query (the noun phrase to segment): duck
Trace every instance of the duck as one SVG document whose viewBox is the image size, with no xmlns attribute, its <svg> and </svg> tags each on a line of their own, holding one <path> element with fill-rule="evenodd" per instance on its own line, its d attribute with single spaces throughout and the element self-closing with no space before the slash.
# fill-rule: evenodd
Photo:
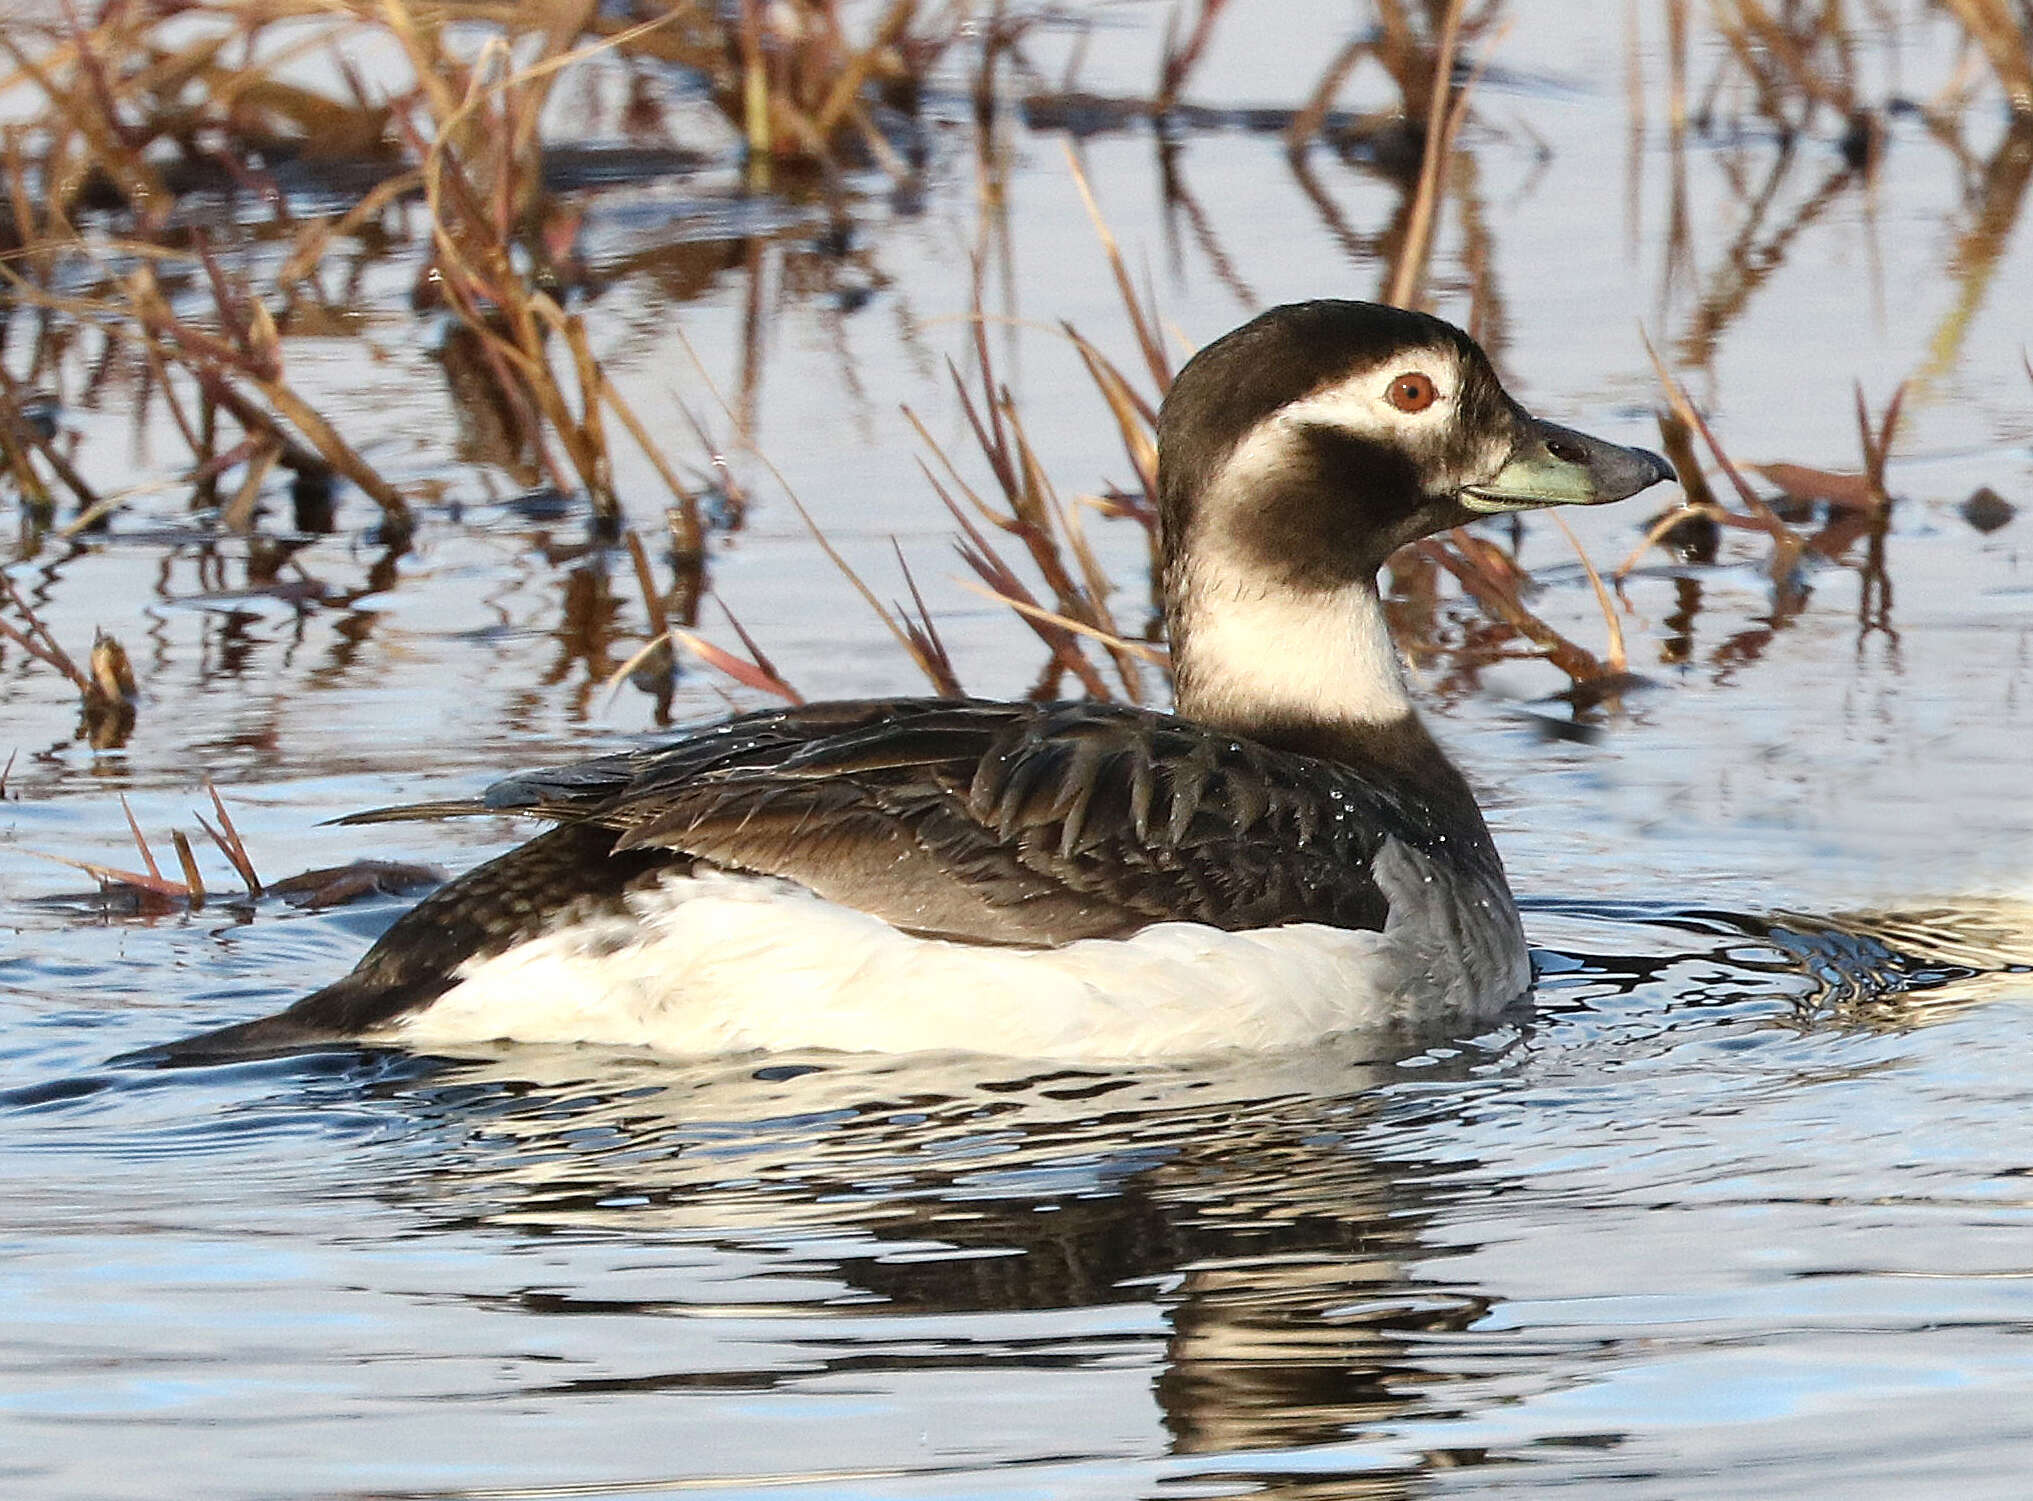
<svg viewBox="0 0 2033 1501">
<path fill-rule="evenodd" d="M 1509 395 L 1477 342 L 1439 317 L 1385 305 L 1327 298 L 1273 308 L 1205 346 L 1180 369 L 1159 411 L 1157 521 L 1175 706 L 898 697 L 765 708 L 662 743 L 507 777 L 473 798 L 370 811 L 348 820 L 512 814 L 544 825 L 531 839 L 445 884 L 394 922 L 351 972 L 276 1014 L 185 1039 L 164 1055 L 185 1063 L 342 1045 L 427 1051 L 520 1041 L 633 1047 L 684 1057 L 796 1051 L 989 1053 L 1068 1062 L 1135 1062 L 1308 1046 L 1340 1034 L 1479 1030 L 1529 998 L 1533 969 L 1515 901 L 1472 788 L 1420 719 L 1386 623 L 1377 574 L 1400 545 L 1492 515 L 1619 501 L 1676 475 L 1661 457 L 1538 419 Z"/>
</svg>

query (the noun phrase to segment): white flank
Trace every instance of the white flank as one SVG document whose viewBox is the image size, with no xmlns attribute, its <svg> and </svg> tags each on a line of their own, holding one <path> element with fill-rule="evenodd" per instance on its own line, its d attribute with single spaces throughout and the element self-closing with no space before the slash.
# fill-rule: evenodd
<svg viewBox="0 0 2033 1501">
<path fill-rule="evenodd" d="M 1530 977 L 1523 939 L 1509 904 L 1492 891 L 1467 891 L 1422 856 L 1393 843 L 1376 862 L 1395 914 L 1386 932 L 1354 932 L 1305 923 L 1234 934 L 1192 923 L 1160 923 L 1122 940 L 1083 940 L 1056 949 L 1012 950 L 916 938 L 780 880 L 719 874 L 673 879 L 634 900 L 635 912 L 570 926 L 468 967 L 459 985 L 391 1030 L 407 1044 L 428 1047 L 497 1039 L 640 1046 L 685 1056 L 802 1048 L 892 1052 L 957 1051 L 1082 1061 L 1182 1058 L 1224 1051 L 1286 1048 L 1348 1030 L 1424 1030 L 1485 1022 L 1526 991 Z"/>
</svg>

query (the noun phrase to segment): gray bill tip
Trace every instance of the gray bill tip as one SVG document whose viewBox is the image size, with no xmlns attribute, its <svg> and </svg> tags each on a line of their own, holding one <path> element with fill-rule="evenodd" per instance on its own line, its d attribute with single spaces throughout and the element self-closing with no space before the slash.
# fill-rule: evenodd
<svg viewBox="0 0 2033 1501">
<path fill-rule="evenodd" d="M 1677 471 L 1666 458 L 1648 449 L 1632 448 L 1628 452 L 1650 465 L 1651 476 L 1638 489 L 1647 488 L 1650 484 L 1662 482 L 1678 483 Z"/>
</svg>

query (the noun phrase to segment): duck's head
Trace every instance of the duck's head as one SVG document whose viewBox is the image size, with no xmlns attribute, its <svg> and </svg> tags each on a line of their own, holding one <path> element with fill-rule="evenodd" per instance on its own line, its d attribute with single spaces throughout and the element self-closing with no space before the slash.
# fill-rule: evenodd
<svg viewBox="0 0 2033 1501">
<path fill-rule="evenodd" d="M 1317 301 L 1276 308 L 1205 347 L 1179 372 L 1159 418 L 1160 510 L 1168 609 L 1182 713 L 1243 727 L 1268 715 L 1377 721 L 1410 712 L 1375 602 L 1375 575 L 1390 553 L 1406 542 L 1494 513 L 1616 502 L 1675 474 L 1650 451 L 1617 445 L 1535 418 L 1505 392 L 1483 351 L 1461 330 L 1426 314 L 1355 301 Z"/>
</svg>

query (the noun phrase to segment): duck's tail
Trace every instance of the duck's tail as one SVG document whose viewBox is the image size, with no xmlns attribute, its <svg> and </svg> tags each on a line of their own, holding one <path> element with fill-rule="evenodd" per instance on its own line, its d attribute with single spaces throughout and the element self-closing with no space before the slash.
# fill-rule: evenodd
<svg viewBox="0 0 2033 1501">
<path fill-rule="evenodd" d="M 615 851 L 616 832 L 596 824 L 559 824 L 441 888 L 396 921 L 350 973 L 274 1015 L 210 1031 L 131 1055 L 127 1061 L 177 1065 L 213 1064 L 358 1041 L 429 1005 L 457 983 L 466 964 L 497 955 L 561 923 L 623 907 L 628 891 L 667 872 L 689 870 L 691 857 L 662 847 Z"/>
</svg>

